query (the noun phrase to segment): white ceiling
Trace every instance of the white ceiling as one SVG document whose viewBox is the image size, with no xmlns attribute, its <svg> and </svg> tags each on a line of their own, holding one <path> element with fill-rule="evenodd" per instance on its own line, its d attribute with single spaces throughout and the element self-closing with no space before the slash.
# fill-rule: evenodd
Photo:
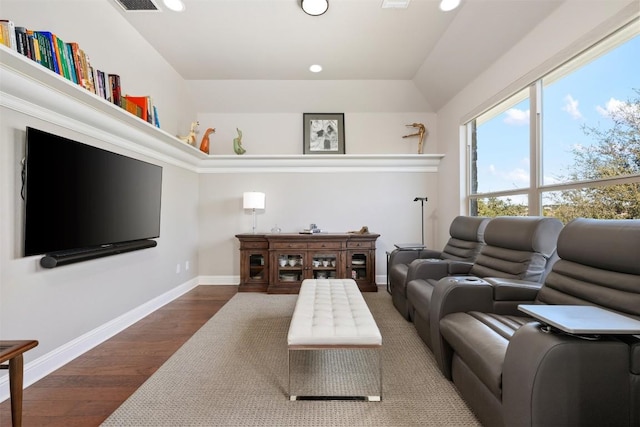
<svg viewBox="0 0 640 427">
<path fill-rule="evenodd" d="M 458 9 L 446 13 L 439 10 L 438 0 L 411 0 L 407 9 L 382 9 L 382 0 L 330 0 L 329 12 L 319 17 L 308 16 L 300 8 L 300 0 L 184 0 L 186 10 L 180 13 L 163 10 L 159 12 L 125 12 L 114 0 L 110 0 L 132 26 L 187 80 L 414 80 L 432 108 L 436 111 L 547 16 L 565 0 L 464 0 Z M 317 75 L 307 69 L 315 63 L 323 65 L 324 70 Z M 165 9 L 161 0 L 154 0 L 159 7 Z"/>
</svg>

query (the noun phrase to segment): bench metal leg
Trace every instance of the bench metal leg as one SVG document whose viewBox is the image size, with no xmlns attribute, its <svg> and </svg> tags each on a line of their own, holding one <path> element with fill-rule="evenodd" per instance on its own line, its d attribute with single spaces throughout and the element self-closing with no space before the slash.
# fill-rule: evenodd
<svg viewBox="0 0 640 427">
<path fill-rule="evenodd" d="M 382 399 L 383 376 L 382 365 L 382 347 L 380 347 L 375 349 L 377 353 L 377 359 L 379 374 L 379 395 L 373 395 L 359 396 L 343 395 L 334 396 L 328 395 L 291 395 L 291 359 L 292 351 L 297 351 L 295 350 L 288 349 L 288 395 L 290 401 L 307 400 L 316 400 L 314 401 L 325 400 L 364 401 L 381 401 Z M 320 349 L 316 350 L 305 350 L 308 351 L 320 351 Z M 331 350 L 326 348 L 323 350 Z"/>
</svg>

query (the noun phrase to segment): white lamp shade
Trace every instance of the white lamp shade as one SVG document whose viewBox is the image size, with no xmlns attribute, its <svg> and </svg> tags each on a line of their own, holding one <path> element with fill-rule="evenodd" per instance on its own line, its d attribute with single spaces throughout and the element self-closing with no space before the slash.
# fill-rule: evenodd
<svg viewBox="0 0 640 427">
<path fill-rule="evenodd" d="M 265 193 L 259 192 L 243 192 L 243 209 L 265 209 Z"/>
</svg>

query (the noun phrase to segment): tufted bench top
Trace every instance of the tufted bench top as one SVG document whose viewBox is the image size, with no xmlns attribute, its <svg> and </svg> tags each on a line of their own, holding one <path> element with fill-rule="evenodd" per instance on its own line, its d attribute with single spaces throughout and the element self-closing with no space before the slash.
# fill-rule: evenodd
<svg viewBox="0 0 640 427">
<path fill-rule="evenodd" d="M 288 334 L 288 347 L 323 346 L 343 346 L 347 347 L 362 346 L 382 346 L 382 337 L 375 321 L 355 281 L 351 279 L 307 279 L 302 282 L 300 291 L 292 317 Z"/>
</svg>

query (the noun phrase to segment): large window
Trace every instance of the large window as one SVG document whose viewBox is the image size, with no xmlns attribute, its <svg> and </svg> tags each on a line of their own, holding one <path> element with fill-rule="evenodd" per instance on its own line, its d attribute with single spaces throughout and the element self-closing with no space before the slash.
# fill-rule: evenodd
<svg viewBox="0 0 640 427">
<path fill-rule="evenodd" d="M 637 20 L 590 49 L 479 116 L 467 124 L 470 168 L 469 201 L 471 214 L 486 216 L 509 215 L 545 215 L 557 217 L 565 222 L 577 217 L 612 218 L 640 218 L 640 59 L 640 43 L 639 26 Z"/>
</svg>

